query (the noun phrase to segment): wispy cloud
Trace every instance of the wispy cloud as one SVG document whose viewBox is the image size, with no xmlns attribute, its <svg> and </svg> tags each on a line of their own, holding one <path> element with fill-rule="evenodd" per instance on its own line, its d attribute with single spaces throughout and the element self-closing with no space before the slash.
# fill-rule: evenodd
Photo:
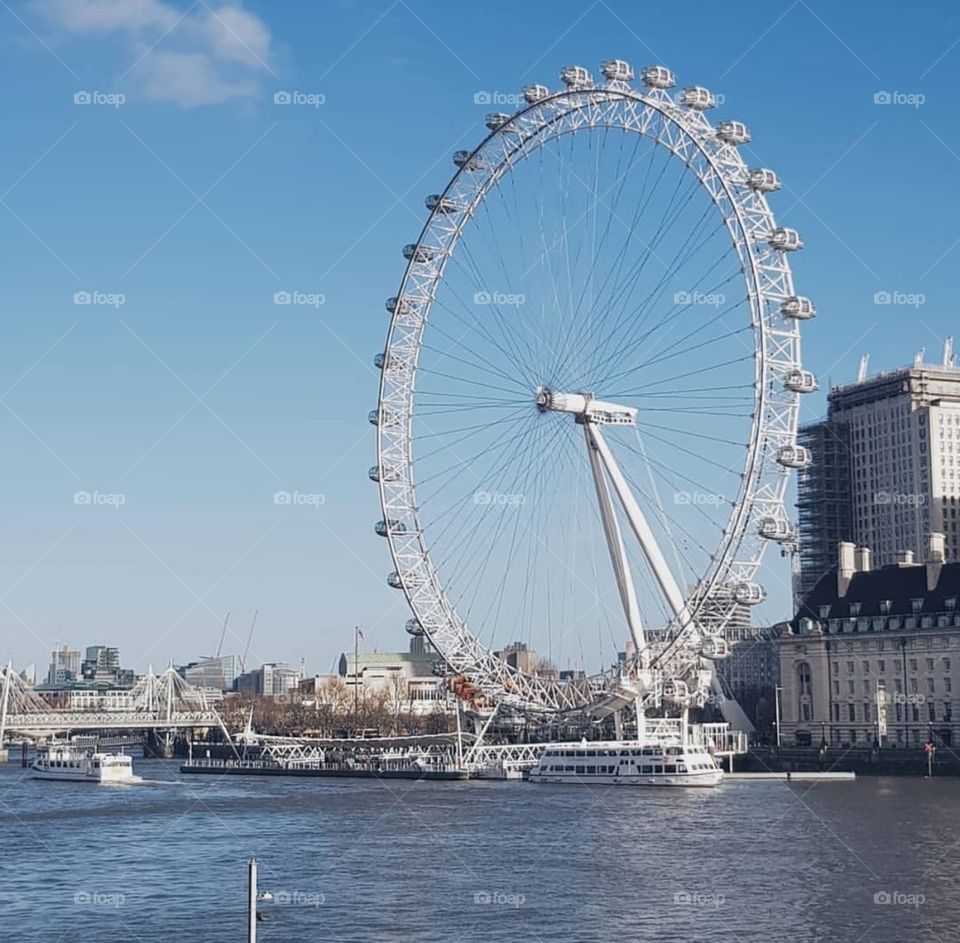
<svg viewBox="0 0 960 943">
<path fill-rule="evenodd" d="M 264 21 L 235 2 L 207 3 L 201 0 L 180 7 L 162 0 L 35 0 L 33 6 L 58 40 L 119 38 L 126 46 L 132 63 L 118 79 L 146 100 L 175 103 L 185 108 L 212 105 L 255 96 L 263 73 L 275 74 L 272 68 L 272 35 Z"/>
</svg>

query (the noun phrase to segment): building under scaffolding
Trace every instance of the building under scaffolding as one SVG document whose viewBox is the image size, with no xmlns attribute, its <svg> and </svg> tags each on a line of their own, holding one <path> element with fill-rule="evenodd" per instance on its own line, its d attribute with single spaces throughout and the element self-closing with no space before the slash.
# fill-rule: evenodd
<svg viewBox="0 0 960 943">
<path fill-rule="evenodd" d="M 809 451 L 811 462 L 800 470 L 797 501 L 800 568 L 797 605 L 809 593 L 820 578 L 835 565 L 836 549 L 840 541 L 851 541 L 853 532 L 849 431 L 845 423 L 834 420 L 826 420 L 800 428 L 797 442 Z"/>
</svg>

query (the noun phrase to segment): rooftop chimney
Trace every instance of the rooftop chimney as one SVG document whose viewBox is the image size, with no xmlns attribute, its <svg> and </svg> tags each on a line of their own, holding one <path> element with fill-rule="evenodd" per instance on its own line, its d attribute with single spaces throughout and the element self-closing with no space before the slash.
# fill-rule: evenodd
<svg viewBox="0 0 960 943">
<path fill-rule="evenodd" d="M 845 597 L 853 575 L 856 571 L 855 559 L 856 547 L 853 542 L 840 542 L 838 549 L 839 553 L 837 577 L 838 583 L 838 596 L 841 598 Z"/>
<path fill-rule="evenodd" d="M 937 588 L 941 570 L 946 558 L 945 535 L 941 533 L 934 533 L 929 534 L 928 543 L 928 554 L 926 566 L 927 576 L 927 591 L 930 592 Z"/>
<path fill-rule="evenodd" d="M 870 572 L 872 568 L 872 552 L 870 548 L 866 547 L 857 547 L 855 551 L 855 568 L 857 572 Z"/>
<path fill-rule="evenodd" d="M 897 552 L 897 557 L 896 561 L 897 565 L 902 567 L 913 566 L 915 563 L 913 550 L 902 550 Z"/>
</svg>

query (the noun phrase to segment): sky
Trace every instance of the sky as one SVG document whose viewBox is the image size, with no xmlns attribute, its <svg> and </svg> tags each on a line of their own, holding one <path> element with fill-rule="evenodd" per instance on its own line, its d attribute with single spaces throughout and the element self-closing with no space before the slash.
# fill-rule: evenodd
<svg viewBox="0 0 960 943">
<path fill-rule="evenodd" d="M 403 266 L 401 246 L 414 240 L 425 219 L 424 196 L 442 189 L 452 172 L 451 153 L 481 140 L 489 100 L 536 81 L 556 88 L 561 67 L 613 58 L 672 67 L 682 84 L 703 84 L 724 97 L 715 117 L 738 117 L 750 125 L 749 162 L 775 168 L 785 185 L 772 201 L 780 223 L 799 229 L 806 247 L 792 259 L 798 291 L 815 299 L 820 315 L 803 329 L 804 363 L 821 378 L 821 391 L 803 400 L 804 421 L 823 414 L 827 387 L 854 379 L 861 354 L 869 354 L 871 372 L 907 364 L 922 347 L 932 363 L 955 328 L 960 206 L 960 10 L 953 3 L 692 2 L 666 9 L 616 0 L 462 4 L 425 0 L 259 3 L 171 0 L 0 0 L 0 271 L 3 302 L 0 339 L 0 656 L 45 671 L 54 644 L 119 646 L 124 663 L 141 671 L 214 653 L 225 612 L 232 613 L 224 651 L 241 652 L 254 610 L 260 613 L 247 664 L 284 660 L 326 673 L 361 625 L 366 648 L 405 648 L 406 604 L 385 582 L 390 557 L 372 527 L 381 514 L 368 474 L 376 446 L 366 413 L 376 404 L 378 374 L 371 363 L 388 327 L 383 299 L 396 292 Z"/>
</svg>

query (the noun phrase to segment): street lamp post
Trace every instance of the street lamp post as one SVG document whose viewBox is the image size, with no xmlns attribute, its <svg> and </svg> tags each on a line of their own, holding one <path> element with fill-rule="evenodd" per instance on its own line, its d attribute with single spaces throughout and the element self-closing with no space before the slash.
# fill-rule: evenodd
<svg viewBox="0 0 960 943">
<path fill-rule="evenodd" d="M 781 720 L 780 699 L 780 695 L 782 691 L 782 687 L 778 684 L 775 688 L 775 716 L 776 738 L 776 744 L 778 748 L 781 746 Z"/>
</svg>

